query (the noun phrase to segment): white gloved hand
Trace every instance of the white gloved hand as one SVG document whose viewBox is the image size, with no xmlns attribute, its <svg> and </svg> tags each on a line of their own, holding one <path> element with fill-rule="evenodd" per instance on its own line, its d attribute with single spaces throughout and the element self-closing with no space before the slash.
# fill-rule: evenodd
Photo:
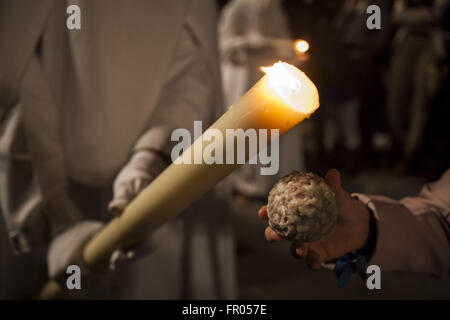
<svg viewBox="0 0 450 320">
<path fill-rule="evenodd" d="M 250 49 L 259 50 L 269 46 L 269 43 L 267 39 L 259 33 L 257 32 L 250 32 L 246 37 L 246 43 L 247 45 Z"/>
<path fill-rule="evenodd" d="M 99 285 L 102 277 L 89 271 L 83 266 L 82 255 L 82 251 L 87 242 L 104 226 L 103 222 L 90 220 L 82 220 L 73 225 L 53 239 L 49 247 L 47 255 L 48 271 L 49 278 L 57 281 L 64 287 L 67 276 L 66 269 L 70 264 L 75 264 L 82 268 L 82 275 L 84 287 L 93 288 Z M 141 191 L 165 168 L 165 164 L 162 158 L 157 154 L 151 151 L 145 150 L 140 150 L 133 155 L 125 167 L 121 170 L 116 179 L 113 186 L 114 196 L 113 200 L 109 203 L 109 211 L 119 215 L 132 199 Z M 115 269 L 118 265 L 131 262 L 151 252 L 155 248 L 157 239 L 160 239 L 165 231 L 165 227 L 161 227 L 152 234 L 146 241 L 125 250 L 120 249 L 114 251 L 110 258 L 110 270 Z"/>
<path fill-rule="evenodd" d="M 67 276 L 66 270 L 69 265 L 76 265 L 81 268 L 82 282 L 84 288 L 88 290 L 99 286 L 102 281 L 102 276 L 97 273 L 92 273 L 89 269 L 85 267 L 82 257 L 82 252 L 84 247 L 104 225 L 102 222 L 93 220 L 82 220 L 67 229 L 52 240 L 48 249 L 47 256 L 47 263 L 49 279 L 56 280 L 64 289 Z M 163 226 L 158 229 L 145 241 L 131 248 L 124 250 L 115 250 L 110 257 L 109 269 L 114 270 L 121 265 L 134 261 L 152 252 L 157 245 L 157 243 L 163 236 L 166 231 L 166 226 Z"/>
<path fill-rule="evenodd" d="M 121 266 L 137 260 L 153 252 L 158 246 L 164 237 L 164 235 L 167 231 L 167 223 L 148 235 L 150 236 L 146 240 L 139 243 L 129 248 L 125 249 L 118 249 L 114 251 L 111 255 L 109 262 L 109 270 L 115 270 L 121 267 Z"/>
<path fill-rule="evenodd" d="M 114 194 L 113 199 L 109 204 L 109 211 L 118 216 L 132 200 L 154 179 L 165 169 L 166 165 L 162 157 L 153 151 L 145 150 L 140 150 L 135 153 L 125 167 L 119 173 L 114 182 L 113 189 Z M 167 227 L 163 226 L 150 235 L 148 239 L 137 245 L 130 248 L 117 250 L 112 253 L 110 260 L 110 269 L 113 270 L 123 263 L 128 263 L 148 254 L 152 252 L 157 245 L 157 243 L 163 236 Z"/>
<path fill-rule="evenodd" d="M 108 210 L 114 214 L 120 214 L 129 203 L 133 199 L 158 175 L 165 169 L 165 163 L 161 156 L 149 150 L 141 150 L 134 153 L 134 154 L 126 165 L 121 170 L 115 180 L 113 186 L 113 200 L 109 203 Z"/>
<path fill-rule="evenodd" d="M 82 250 L 84 246 L 104 225 L 102 222 L 91 220 L 82 220 L 73 225 L 55 237 L 50 244 L 47 254 L 47 265 L 49 278 L 55 280 L 65 286 L 66 268 L 73 263 L 83 269 L 81 273 L 85 280 L 89 273 L 83 266 L 82 259 Z M 85 283 L 88 281 L 83 281 L 81 282 Z"/>
</svg>

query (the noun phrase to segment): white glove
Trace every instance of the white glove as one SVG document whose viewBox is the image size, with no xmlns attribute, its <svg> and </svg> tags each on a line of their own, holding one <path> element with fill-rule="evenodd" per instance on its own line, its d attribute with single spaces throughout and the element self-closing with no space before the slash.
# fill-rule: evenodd
<svg viewBox="0 0 450 320">
<path fill-rule="evenodd" d="M 128 204 L 135 197 L 154 179 L 165 169 L 165 162 L 159 155 L 154 152 L 147 150 L 140 150 L 133 155 L 125 167 L 122 168 L 115 180 L 113 186 L 113 200 L 109 203 L 108 210 L 114 214 L 120 214 Z"/>
<path fill-rule="evenodd" d="M 119 173 L 114 182 L 113 189 L 113 199 L 109 204 L 108 210 L 115 215 L 119 215 L 132 200 L 154 179 L 164 170 L 166 166 L 164 161 L 161 156 L 154 152 L 147 150 L 140 150 L 135 153 L 125 167 Z M 152 252 L 155 248 L 165 232 L 166 227 L 162 226 L 151 234 L 146 240 L 131 248 L 114 251 L 110 259 L 110 269 L 113 270 L 123 263 L 128 263 L 136 260 Z"/>
<path fill-rule="evenodd" d="M 167 224 L 160 227 L 152 233 L 149 236 L 145 241 L 141 242 L 136 245 L 126 249 L 119 249 L 114 251 L 111 255 L 109 263 L 109 270 L 115 270 L 119 268 L 123 265 L 133 262 L 153 252 L 157 248 L 159 244 L 162 240 L 167 231 Z"/>
<path fill-rule="evenodd" d="M 109 206 L 109 210 L 119 215 L 132 199 L 141 191 L 165 168 L 165 164 L 162 158 L 154 152 L 146 150 L 142 150 L 135 153 L 127 164 L 119 173 L 113 185 L 114 197 Z M 82 250 L 85 245 L 104 225 L 102 222 L 89 220 L 82 220 L 69 228 L 52 240 L 47 254 L 48 270 L 49 277 L 58 281 L 62 281 L 65 279 L 67 266 L 71 264 L 76 264 L 83 268 L 82 263 Z M 152 234 L 146 241 L 126 250 L 117 250 L 112 253 L 110 260 L 110 269 L 115 269 L 120 263 L 133 261 L 149 253 L 155 248 L 157 240 L 162 238 L 162 235 L 165 231 L 165 227 L 161 227 Z M 91 283 L 95 277 L 87 270 L 83 270 L 82 274 L 87 275 L 87 283 Z"/>
<path fill-rule="evenodd" d="M 82 220 L 55 237 L 50 244 L 47 254 L 47 261 L 49 278 L 57 281 L 65 285 L 66 269 L 70 264 L 75 264 L 82 268 L 82 250 L 84 246 L 104 225 L 102 222 L 91 220 Z M 83 269 L 82 274 L 84 279 L 87 273 Z"/>
<path fill-rule="evenodd" d="M 84 288 L 87 289 L 98 287 L 103 280 L 101 275 L 91 272 L 84 266 L 82 258 L 82 251 L 87 242 L 104 226 L 103 222 L 91 220 L 83 220 L 73 225 L 53 239 L 48 249 L 47 258 L 48 274 L 49 278 L 57 281 L 64 289 L 67 276 L 66 270 L 69 265 L 75 264 L 81 268 L 82 282 Z M 165 225 L 155 231 L 148 240 L 133 247 L 126 250 L 115 250 L 110 257 L 109 270 L 114 270 L 121 265 L 132 262 L 152 252 L 157 245 L 158 241 L 163 238 L 163 234 L 167 231 Z"/>
<path fill-rule="evenodd" d="M 257 32 L 251 32 L 246 36 L 245 41 L 246 39 L 246 45 L 250 48 L 255 50 L 259 50 L 269 46 L 270 45 L 267 39 L 259 33 Z"/>
</svg>

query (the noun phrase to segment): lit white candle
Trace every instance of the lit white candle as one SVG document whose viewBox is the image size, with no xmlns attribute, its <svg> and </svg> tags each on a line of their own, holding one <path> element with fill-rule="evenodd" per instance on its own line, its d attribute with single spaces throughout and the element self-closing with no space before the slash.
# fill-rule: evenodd
<svg viewBox="0 0 450 320">
<path fill-rule="evenodd" d="M 137 242 L 181 212 L 239 166 L 238 164 L 202 164 L 172 164 L 164 171 L 144 190 L 131 202 L 120 216 L 114 219 L 99 232 L 85 247 L 83 253 L 83 259 L 87 267 L 93 269 L 104 269 L 108 264 L 110 256 L 114 250 L 127 247 Z M 236 103 L 184 152 L 181 157 L 194 157 L 204 150 L 208 144 L 204 142 L 203 137 L 210 130 L 215 129 L 221 131 L 225 138 L 227 129 L 277 129 L 281 135 L 311 115 L 319 106 L 319 97 L 316 87 L 306 75 L 295 67 L 285 63 L 279 62 L 270 67 L 264 68 L 265 75 Z M 247 159 L 255 154 L 247 154 Z"/>
</svg>

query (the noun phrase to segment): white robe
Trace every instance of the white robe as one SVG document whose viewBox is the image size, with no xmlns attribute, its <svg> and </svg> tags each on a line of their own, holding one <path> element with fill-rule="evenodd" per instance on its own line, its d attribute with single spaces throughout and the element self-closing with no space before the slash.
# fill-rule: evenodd
<svg viewBox="0 0 450 320">
<path fill-rule="evenodd" d="M 68 183 L 68 193 L 85 218 L 106 219 L 106 207 L 111 195 L 111 182 L 135 149 L 148 148 L 170 155 L 170 134 L 174 128 L 191 128 L 194 120 L 202 120 L 206 128 L 217 116 L 222 109 L 215 32 L 215 3 L 208 0 L 135 1 L 98 0 L 94 1 L 44 1 L 48 12 L 36 3 L 36 20 L 49 23 L 37 23 L 36 32 L 43 31 L 41 60 L 54 103 L 58 108 L 62 151 Z M 153 254 L 123 267 L 111 274 L 103 289 L 95 293 L 80 292 L 81 297 L 137 298 L 143 299 L 182 298 L 235 298 L 234 248 L 227 208 L 213 191 L 170 224 L 163 241 Z M 68 31 L 59 27 L 66 17 L 65 10 L 69 2 L 79 4 L 82 12 L 81 30 Z M 19 72 L 6 64 L 0 64 L 8 73 L 6 78 L 0 78 L 0 101 L 9 101 L 16 89 L 15 76 Z M 19 224 L 13 207 L 2 207 L 4 215 L 9 218 L 7 227 Z M 17 60 L 12 66 L 27 68 L 27 63 L 19 60 L 18 54 L 3 51 L 0 55 Z M 30 32 L 22 41 L 33 50 L 39 35 Z M 24 3 L 15 0 L 5 3 L 5 8 L 13 12 Z M 21 194 L 5 187 L 5 198 L 20 198 Z M 0 42 L 13 36 L 15 29 L 9 34 L 0 34 Z M 0 172 L 0 176 L 9 177 L 10 171 Z M 5 18 L 17 19 L 9 14 L 4 11 Z M 40 200 L 38 191 L 33 200 Z M 3 136 L 4 143 L 10 137 Z M 36 276 L 29 272 L 30 279 Z M 18 28 L 27 24 L 26 20 Z"/>
<path fill-rule="evenodd" d="M 219 39 L 221 54 L 222 79 L 225 105 L 227 108 L 234 103 L 263 76 L 260 67 L 270 65 L 279 60 L 276 50 L 271 48 L 253 49 L 248 49 L 241 45 L 247 36 L 252 33 L 256 33 L 264 37 L 285 39 L 290 38 L 286 16 L 280 3 L 266 0 L 232 0 L 223 10 L 219 22 Z M 278 179 L 294 170 L 304 169 L 304 161 L 301 149 L 301 137 L 300 127 L 295 127 L 279 140 L 280 165 L 278 174 L 271 176 L 260 176 L 260 165 L 245 165 L 231 176 L 231 183 L 237 191 L 249 196 L 265 197 L 272 186 Z"/>
</svg>

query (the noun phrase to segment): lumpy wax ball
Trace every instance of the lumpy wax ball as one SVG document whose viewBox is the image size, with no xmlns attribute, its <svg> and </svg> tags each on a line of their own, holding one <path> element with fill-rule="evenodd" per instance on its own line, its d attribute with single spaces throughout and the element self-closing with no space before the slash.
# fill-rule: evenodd
<svg viewBox="0 0 450 320">
<path fill-rule="evenodd" d="M 313 173 L 293 171 L 293 172 L 279 180 L 270 191 L 268 199 L 267 211 L 270 227 L 284 239 L 297 243 L 317 241 L 329 233 L 333 227 L 337 219 L 337 207 L 334 193 L 323 178 Z"/>
</svg>

